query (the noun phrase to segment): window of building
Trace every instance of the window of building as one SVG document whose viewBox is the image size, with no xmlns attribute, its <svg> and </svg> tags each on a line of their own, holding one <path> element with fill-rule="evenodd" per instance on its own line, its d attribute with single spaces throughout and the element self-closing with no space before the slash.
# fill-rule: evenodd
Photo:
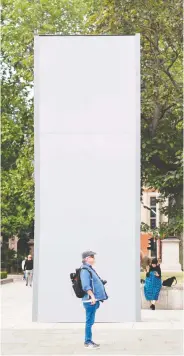
<svg viewBox="0 0 184 356">
<path fill-rule="evenodd" d="M 156 197 L 150 197 L 150 208 L 153 210 L 150 210 L 150 226 L 152 229 L 156 228 Z"/>
</svg>

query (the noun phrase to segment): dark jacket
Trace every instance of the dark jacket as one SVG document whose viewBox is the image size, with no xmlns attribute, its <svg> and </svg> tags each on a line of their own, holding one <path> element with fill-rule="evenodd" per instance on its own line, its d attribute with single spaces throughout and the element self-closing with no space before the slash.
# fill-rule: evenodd
<svg viewBox="0 0 184 356">
<path fill-rule="evenodd" d="M 155 267 L 154 268 L 151 264 L 149 272 L 147 272 L 146 277 L 149 277 L 151 271 L 152 272 L 157 272 L 159 275 L 160 276 L 156 278 L 161 278 L 161 270 L 159 265 Z"/>
<path fill-rule="evenodd" d="M 25 261 L 24 270 L 33 270 L 33 260 L 27 260 Z"/>
</svg>

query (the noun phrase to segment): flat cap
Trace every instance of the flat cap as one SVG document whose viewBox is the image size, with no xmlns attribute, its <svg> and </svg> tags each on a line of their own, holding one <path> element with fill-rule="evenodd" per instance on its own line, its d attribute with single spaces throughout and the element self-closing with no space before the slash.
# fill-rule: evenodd
<svg viewBox="0 0 184 356">
<path fill-rule="evenodd" d="M 90 256 L 92 256 L 96 255 L 96 253 L 92 251 L 89 250 L 82 253 L 82 259 L 84 259 Z"/>
</svg>

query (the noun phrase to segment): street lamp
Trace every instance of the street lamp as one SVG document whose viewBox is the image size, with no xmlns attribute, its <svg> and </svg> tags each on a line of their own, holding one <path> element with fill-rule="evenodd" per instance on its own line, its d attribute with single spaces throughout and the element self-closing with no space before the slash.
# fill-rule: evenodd
<svg viewBox="0 0 184 356">
<path fill-rule="evenodd" d="M 157 215 L 156 211 L 149 207 L 145 205 L 143 205 L 144 208 L 154 213 L 157 219 L 155 220 L 158 221 L 158 213 Z M 159 237 L 159 232 L 158 235 Z"/>
<path fill-rule="evenodd" d="M 144 209 L 145 207 L 146 209 L 152 211 L 157 217 L 157 215 L 156 211 L 149 207 L 145 205 L 143 205 Z"/>
</svg>

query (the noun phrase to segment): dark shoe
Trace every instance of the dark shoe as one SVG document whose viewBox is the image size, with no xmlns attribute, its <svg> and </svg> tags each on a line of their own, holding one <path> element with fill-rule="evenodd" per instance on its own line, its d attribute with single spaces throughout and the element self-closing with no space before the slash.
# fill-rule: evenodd
<svg viewBox="0 0 184 356">
<path fill-rule="evenodd" d="M 85 348 L 92 349 L 99 349 L 100 347 L 100 345 L 93 342 L 88 342 L 90 343 L 86 343 L 84 344 Z"/>
<path fill-rule="evenodd" d="M 25 285 L 28 286 L 28 284 Z"/>
<path fill-rule="evenodd" d="M 153 305 L 152 310 L 155 310 L 155 305 L 153 303 L 152 307 Z"/>
</svg>

